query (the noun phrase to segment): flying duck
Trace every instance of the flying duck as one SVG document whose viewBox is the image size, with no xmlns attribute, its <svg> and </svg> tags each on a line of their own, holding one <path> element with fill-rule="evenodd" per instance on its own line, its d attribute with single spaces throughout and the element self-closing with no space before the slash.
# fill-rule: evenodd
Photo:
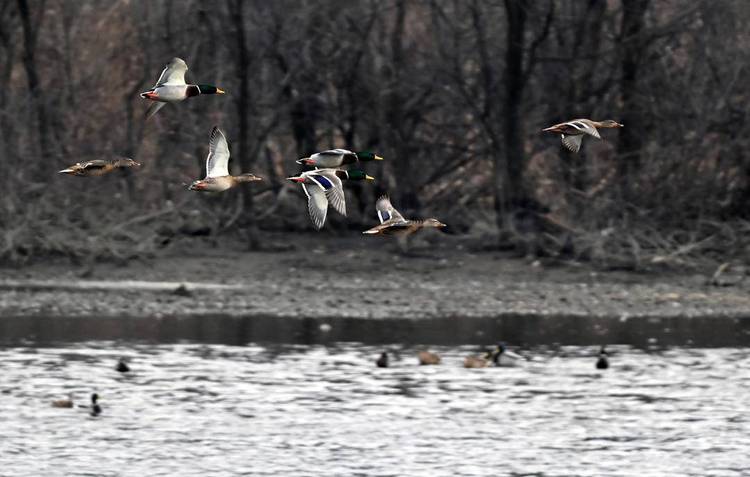
<svg viewBox="0 0 750 477">
<path fill-rule="evenodd" d="M 585 134 L 601 139 L 600 135 L 597 128 L 621 128 L 625 126 L 613 120 L 595 121 L 588 119 L 576 119 L 567 122 L 556 124 L 542 130 L 561 134 L 562 140 L 562 144 L 569 150 L 575 153 L 579 151 L 581 145 L 582 139 Z"/>
<path fill-rule="evenodd" d="M 408 236 L 424 228 L 442 228 L 447 225 L 434 218 L 430 218 L 423 220 L 407 220 L 393 207 L 388 196 L 383 195 L 376 201 L 376 210 L 381 224 L 363 232 L 363 234 L 381 235 Z"/>
<path fill-rule="evenodd" d="M 214 126 L 211 132 L 209 146 L 209 152 L 206 163 L 206 176 L 204 179 L 195 181 L 189 186 L 189 190 L 198 191 L 217 192 L 221 192 L 236 186 L 241 183 L 263 180 L 261 178 L 249 173 L 242 174 L 238 176 L 229 175 L 228 166 L 230 155 L 226 139 L 223 133 L 218 127 Z"/>
<path fill-rule="evenodd" d="M 129 158 L 119 158 L 110 160 L 95 160 L 84 162 L 79 162 L 65 169 L 59 171 L 59 173 L 77 176 L 83 176 L 88 177 L 105 175 L 119 168 L 141 167 L 141 164 Z"/>
<path fill-rule="evenodd" d="M 296 162 L 303 165 L 313 166 L 319 168 L 335 168 L 361 161 L 382 160 L 383 158 L 369 151 L 359 152 L 354 152 L 344 149 L 333 149 L 316 153 L 308 157 L 299 159 Z"/>
<path fill-rule="evenodd" d="M 337 169 L 314 169 L 314 170 L 302 172 L 298 176 L 288 177 L 289 181 L 300 183 L 308 199 L 308 209 L 310 217 L 316 229 L 321 229 L 325 222 L 329 203 L 342 215 L 346 216 L 346 206 L 342 180 L 374 180 L 374 178 L 358 170 L 349 171 Z"/>
<path fill-rule="evenodd" d="M 165 67 L 154 87 L 140 94 L 140 97 L 154 102 L 147 109 L 146 120 L 152 116 L 167 103 L 174 103 L 182 101 L 188 98 L 204 94 L 224 94 L 225 92 L 213 85 L 195 84 L 186 84 L 185 77 L 188 67 L 184 60 L 177 58 L 173 58 Z"/>
</svg>

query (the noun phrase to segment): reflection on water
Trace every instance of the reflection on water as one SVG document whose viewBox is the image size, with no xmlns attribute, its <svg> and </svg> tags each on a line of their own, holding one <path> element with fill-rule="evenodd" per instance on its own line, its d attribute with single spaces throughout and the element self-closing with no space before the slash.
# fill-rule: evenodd
<svg viewBox="0 0 750 477">
<path fill-rule="evenodd" d="M 69 475 L 109 476 L 200 475 L 348 476 L 629 475 L 649 476 L 680 475 L 744 475 L 750 465 L 750 362 L 746 349 L 676 349 L 651 354 L 628 348 L 615 348 L 611 369 L 601 373 L 594 369 L 596 349 L 566 348 L 553 352 L 531 351 L 535 359 L 518 368 L 462 369 L 460 362 L 476 348 L 439 348 L 444 365 L 416 366 L 415 349 L 392 348 L 392 367 L 383 370 L 373 365 L 382 348 L 351 344 L 327 346 L 118 345 L 102 342 L 58 348 L 0 348 L 0 474 L 16 476 Z M 51 408 L 50 401 L 72 394 L 77 403 L 86 404 L 91 391 L 98 391 L 104 414 L 98 418 L 89 417 L 85 410 Z M 125 376 L 113 370 L 119 356 L 129 358 L 133 372 Z"/>
</svg>

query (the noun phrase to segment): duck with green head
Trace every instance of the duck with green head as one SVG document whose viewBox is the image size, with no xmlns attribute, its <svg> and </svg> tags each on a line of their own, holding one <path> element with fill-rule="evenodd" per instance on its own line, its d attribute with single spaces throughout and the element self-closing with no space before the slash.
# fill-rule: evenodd
<svg viewBox="0 0 750 477">
<path fill-rule="evenodd" d="M 495 349 L 491 354 L 492 361 L 495 366 L 502 367 L 514 367 L 521 363 L 526 358 L 508 349 L 504 342 L 498 342 Z"/>
<path fill-rule="evenodd" d="M 221 192 L 236 186 L 240 183 L 258 181 L 262 180 L 261 178 L 249 173 L 242 174 L 238 176 L 231 176 L 228 170 L 228 165 L 230 154 L 227 141 L 223 133 L 218 127 L 214 126 L 210 135 L 209 152 L 206 162 L 206 176 L 204 179 L 195 181 L 189 186 L 189 190 L 195 191 L 216 192 Z"/>
<path fill-rule="evenodd" d="M 360 161 L 365 161 L 382 160 L 383 158 L 369 151 L 355 152 L 344 149 L 333 149 L 316 153 L 308 157 L 299 159 L 295 162 L 299 164 L 321 168 L 336 168 L 344 165 L 356 163 Z"/>
<path fill-rule="evenodd" d="M 216 86 L 203 84 L 187 84 L 185 80 L 185 75 L 188 69 L 187 65 L 184 60 L 177 58 L 173 58 L 165 67 L 155 85 L 147 91 L 140 93 L 140 97 L 146 99 L 153 101 L 146 114 L 147 119 L 152 116 L 167 103 L 174 103 L 182 101 L 188 98 L 204 94 L 224 94 L 225 92 Z"/>
<path fill-rule="evenodd" d="M 323 169 L 314 169 L 314 170 L 302 172 L 298 176 L 288 177 L 288 180 L 301 184 L 308 201 L 308 211 L 314 226 L 318 230 L 322 228 L 325 223 L 329 202 L 340 215 L 346 216 L 346 206 L 342 180 L 352 180 L 356 181 L 367 180 L 374 180 L 374 178 L 359 170 Z"/>
</svg>

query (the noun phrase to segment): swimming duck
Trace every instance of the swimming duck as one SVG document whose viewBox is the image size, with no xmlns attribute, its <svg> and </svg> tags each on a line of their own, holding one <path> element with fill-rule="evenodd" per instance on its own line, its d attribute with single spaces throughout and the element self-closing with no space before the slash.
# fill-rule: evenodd
<svg viewBox="0 0 750 477">
<path fill-rule="evenodd" d="M 204 94 L 224 94 L 225 92 L 213 85 L 195 84 L 187 84 L 185 81 L 185 74 L 188 69 L 187 65 L 184 60 L 177 58 L 173 58 L 165 67 L 154 87 L 140 94 L 141 98 L 148 99 L 154 102 L 149 107 L 146 116 L 147 120 L 167 103 L 174 103 L 182 101 L 188 98 Z"/>
<path fill-rule="evenodd" d="M 595 121 L 588 119 L 577 119 L 566 122 L 557 124 L 542 130 L 545 131 L 557 133 L 561 134 L 563 146 L 573 152 L 578 152 L 580 148 L 583 136 L 585 134 L 601 139 L 600 135 L 597 128 L 621 128 L 625 126 L 613 120 Z"/>
<path fill-rule="evenodd" d="M 296 162 L 300 164 L 322 168 L 336 168 L 343 165 L 355 163 L 359 161 L 384 160 L 383 158 L 369 151 L 359 152 L 354 152 L 344 149 L 333 149 L 316 153 L 308 157 L 299 159 Z"/>
<path fill-rule="evenodd" d="M 440 364 L 441 360 L 440 356 L 438 354 L 428 351 L 424 350 L 419 352 L 417 356 L 419 361 L 419 365 L 436 365 Z"/>
<path fill-rule="evenodd" d="M 491 364 L 492 352 L 487 351 L 484 356 L 467 356 L 464 360 L 463 364 L 464 368 L 482 368 L 487 367 Z"/>
<path fill-rule="evenodd" d="M 116 368 L 115 366 L 116 371 L 120 372 L 121 373 L 126 373 L 130 371 L 129 367 L 125 362 L 123 358 L 120 358 L 117 363 Z"/>
<path fill-rule="evenodd" d="M 141 164 L 129 158 L 119 158 L 110 160 L 95 160 L 84 162 L 79 162 L 65 169 L 59 171 L 59 173 L 77 176 L 84 176 L 88 177 L 95 176 L 101 176 L 109 173 L 119 168 L 141 167 Z"/>
<path fill-rule="evenodd" d="M 518 365 L 521 360 L 525 359 L 524 357 L 507 349 L 504 343 L 497 343 L 495 350 L 491 354 L 492 358 L 492 362 L 495 366 L 504 367 L 510 367 Z"/>
<path fill-rule="evenodd" d="M 98 403 L 98 394 L 94 392 L 91 396 L 91 400 L 90 415 L 94 417 L 98 416 L 103 411 Z"/>
<path fill-rule="evenodd" d="M 230 155 L 226 139 L 222 131 L 215 125 L 211 132 L 209 146 L 209 152 L 206 163 L 206 176 L 204 179 L 195 181 L 189 186 L 189 190 L 198 191 L 217 192 L 221 192 L 236 186 L 240 183 L 247 182 L 258 181 L 263 179 L 252 174 L 247 173 L 236 176 L 230 175 L 228 171 L 228 163 Z"/>
<path fill-rule="evenodd" d="M 374 178 L 358 170 L 349 171 L 338 169 L 314 169 L 314 170 L 302 172 L 298 176 L 288 177 L 289 181 L 300 183 L 308 199 L 308 209 L 310 217 L 316 229 L 321 229 L 325 223 L 329 202 L 337 212 L 346 216 L 346 206 L 342 180 L 374 180 Z"/>
<path fill-rule="evenodd" d="M 61 408 L 72 408 L 73 406 L 73 402 L 72 395 L 69 394 L 69 398 L 65 399 L 56 400 L 52 402 L 52 407 Z"/>
<path fill-rule="evenodd" d="M 389 365 L 389 358 L 387 352 L 382 352 L 380 356 L 376 361 L 377 368 L 378 367 L 383 368 L 387 368 Z"/>
<path fill-rule="evenodd" d="M 423 228 L 442 228 L 447 225 L 434 218 L 430 218 L 423 220 L 407 220 L 393 207 L 388 197 L 384 195 L 379 198 L 376 203 L 376 208 L 381 224 L 363 232 L 363 234 L 404 236 L 408 236 Z"/>
<path fill-rule="evenodd" d="M 605 345 L 602 345 L 600 349 L 599 355 L 598 359 L 596 363 L 596 369 L 608 369 L 609 365 L 608 358 L 608 354 L 605 349 Z"/>
</svg>

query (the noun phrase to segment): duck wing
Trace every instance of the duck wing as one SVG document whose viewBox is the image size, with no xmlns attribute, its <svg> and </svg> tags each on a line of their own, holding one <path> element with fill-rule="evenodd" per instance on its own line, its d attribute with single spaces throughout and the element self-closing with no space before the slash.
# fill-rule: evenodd
<svg viewBox="0 0 750 477">
<path fill-rule="evenodd" d="M 583 135 L 569 135 L 561 134 L 562 142 L 565 148 L 566 148 L 572 152 L 577 153 L 580 149 L 582 141 Z"/>
<path fill-rule="evenodd" d="M 583 119 L 578 119 L 563 123 L 576 131 L 580 131 L 580 134 L 587 134 L 597 138 L 602 139 L 596 127 L 593 126 L 589 120 Z"/>
<path fill-rule="evenodd" d="M 316 229 L 321 229 L 325 223 L 328 205 L 328 200 L 324 189 L 317 183 L 310 184 L 302 183 L 302 187 L 308 199 L 308 209 L 310 217 Z"/>
<path fill-rule="evenodd" d="M 407 222 L 404 218 L 392 205 L 388 196 L 384 195 L 377 200 L 376 204 L 376 208 L 380 222 L 382 224 L 388 221 L 393 221 L 394 223 L 403 222 Z"/>
<path fill-rule="evenodd" d="M 148 120 L 166 104 L 165 102 L 152 101 L 146 112 L 145 119 Z"/>
<path fill-rule="evenodd" d="M 185 85 L 185 75 L 188 68 L 184 60 L 175 57 L 166 65 L 155 85 L 154 88 L 167 84 L 174 85 Z"/>
<path fill-rule="evenodd" d="M 313 171 L 309 174 L 309 178 L 317 183 L 325 190 L 326 196 L 329 202 L 337 212 L 346 217 L 346 211 L 345 196 L 341 179 L 336 175 L 335 170 L 325 169 L 318 169 Z"/>
<path fill-rule="evenodd" d="M 228 163 L 230 155 L 227 142 L 223 133 L 218 127 L 214 126 L 210 135 L 209 152 L 206 163 L 206 177 L 214 177 L 229 176 Z"/>
</svg>

